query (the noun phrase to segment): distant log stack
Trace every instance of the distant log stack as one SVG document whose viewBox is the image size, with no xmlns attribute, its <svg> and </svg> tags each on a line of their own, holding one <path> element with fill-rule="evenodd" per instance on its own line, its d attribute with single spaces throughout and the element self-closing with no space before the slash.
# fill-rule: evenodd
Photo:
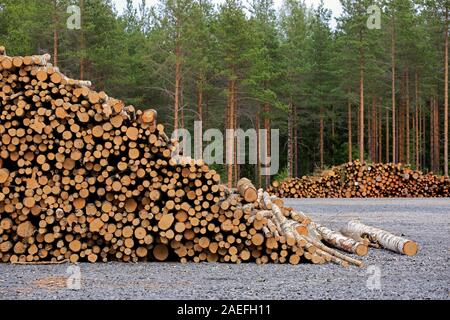
<svg viewBox="0 0 450 320">
<path fill-rule="evenodd" d="M 421 172 L 399 164 L 388 163 L 362 164 L 358 161 L 354 161 L 326 170 L 315 176 L 304 176 L 300 178 L 289 178 L 281 182 L 274 181 L 267 191 L 271 194 L 284 198 L 349 198 L 372 197 L 376 198 L 391 197 L 450 197 L 450 179 L 430 173 L 424 174 Z"/>
<path fill-rule="evenodd" d="M 93 91 L 91 82 L 70 79 L 49 63 L 50 55 L 17 57 L 7 57 L 4 47 L 0 47 L 0 261 L 16 263 L 99 261 L 187 261 L 279 263 L 297 264 L 302 261 L 317 263 L 333 262 L 343 266 L 352 265 L 362 266 L 362 262 L 324 245 L 310 218 L 284 205 L 283 201 L 254 186 L 249 179 L 240 179 L 235 190 L 230 190 L 220 183 L 220 175 L 200 160 L 172 156 L 178 142 L 167 138 L 163 125 L 157 123 L 157 112 L 152 109 L 141 111 L 109 96 L 104 92 Z M 348 244 L 337 239 L 333 244 L 339 249 Z"/>
</svg>

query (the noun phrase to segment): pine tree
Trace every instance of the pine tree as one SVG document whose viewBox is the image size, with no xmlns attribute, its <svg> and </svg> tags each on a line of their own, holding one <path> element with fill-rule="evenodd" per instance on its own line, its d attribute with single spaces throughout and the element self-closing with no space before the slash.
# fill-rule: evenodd
<svg viewBox="0 0 450 320">
<path fill-rule="evenodd" d="M 238 102 L 239 88 L 244 76 L 244 69 L 248 60 L 248 45 L 250 37 L 249 30 L 249 26 L 244 12 L 242 3 L 238 0 L 227 0 L 220 6 L 218 15 L 214 25 L 214 33 L 217 39 L 217 65 L 226 82 L 227 106 L 225 120 L 227 129 L 236 129 L 239 111 Z M 226 144 L 227 152 L 227 177 L 228 185 L 232 187 L 234 179 L 238 179 L 238 167 L 236 164 L 236 144 L 234 138 L 229 137 Z"/>
<path fill-rule="evenodd" d="M 308 88 L 309 104 L 312 109 L 316 111 L 319 116 L 319 120 L 320 124 L 319 129 L 320 168 L 324 168 L 324 153 L 325 137 L 324 126 L 330 112 L 328 108 L 332 103 L 332 95 L 331 97 L 332 87 L 332 34 L 329 25 L 331 17 L 331 12 L 324 8 L 322 0 L 318 7 L 313 13 L 311 21 L 311 32 L 308 58 L 309 62 L 308 78 L 307 79 L 309 84 Z"/>
<path fill-rule="evenodd" d="M 303 2 L 295 0 L 286 0 L 283 5 L 280 16 L 281 34 L 280 57 L 280 71 L 282 80 L 277 87 L 277 93 L 280 99 L 279 107 L 284 110 L 287 117 L 287 153 L 287 160 L 286 158 L 288 176 L 293 176 L 295 171 L 295 166 L 299 163 L 298 159 L 294 159 L 295 152 L 294 147 L 295 138 L 298 128 L 303 124 L 294 118 L 294 114 L 299 114 L 293 111 L 300 108 L 299 103 L 305 95 L 306 87 L 305 78 L 308 67 L 308 62 L 306 56 L 306 46 L 308 34 L 308 25 L 310 17 L 308 10 Z M 297 130 L 293 129 L 297 126 Z M 310 165 L 307 170 L 310 170 Z M 307 161 L 304 161 L 309 165 Z"/>
<path fill-rule="evenodd" d="M 279 77 L 278 65 L 279 47 L 278 32 L 276 28 L 276 18 L 272 0 L 253 0 L 251 3 L 251 10 L 252 16 L 250 20 L 251 30 L 252 35 L 250 45 L 249 54 L 250 66 L 246 80 L 246 85 L 252 100 L 255 102 L 253 107 L 258 110 L 255 115 L 257 124 L 262 114 L 263 120 L 263 127 L 267 133 L 267 140 L 263 143 L 258 141 L 258 148 L 265 144 L 265 149 L 266 157 L 270 157 L 270 126 L 271 110 L 277 102 L 277 96 L 275 92 L 276 81 Z M 261 164 L 258 156 L 257 172 L 262 175 Z M 270 175 L 265 175 L 265 184 L 267 187 L 270 183 Z"/>
</svg>

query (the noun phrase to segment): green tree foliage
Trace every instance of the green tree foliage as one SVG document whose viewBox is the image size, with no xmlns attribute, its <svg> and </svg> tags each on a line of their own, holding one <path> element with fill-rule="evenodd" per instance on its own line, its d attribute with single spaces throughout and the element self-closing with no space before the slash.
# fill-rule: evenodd
<svg viewBox="0 0 450 320">
<path fill-rule="evenodd" d="M 341 0 L 342 13 L 333 29 L 331 14 L 320 1 L 310 8 L 301 0 L 284 0 L 282 6 L 275 10 L 273 0 L 224 0 L 219 6 L 213 0 L 159 0 L 155 5 L 127 0 L 125 9 L 118 13 L 114 0 L 83 0 L 81 31 L 66 28 L 67 6 L 81 4 L 80 0 L 0 0 L 0 45 L 5 45 L 9 55 L 25 55 L 48 52 L 53 54 L 56 45 L 59 66 L 69 77 L 78 78 L 83 68 L 85 78 L 93 81 L 95 87 L 140 108 L 156 108 L 159 112 L 159 120 L 171 130 L 174 116 L 175 78 L 176 61 L 181 62 L 180 116 L 183 116 L 184 126 L 192 130 L 194 121 L 202 117 L 204 128 L 225 128 L 230 80 L 236 83 L 236 114 L 238 126 L 244 129 L 253 128 L 258 124 L 262 128 L 265 120 L 270 120 L 270 127 L 281 129 L 280 153 L 281 167 L 287 167 L 288 120 L 293 117 L 299 152 L 297 160 L 298 174 L 306 174 L 319 166 L 319 123 L 322 118 L 324 125 L 324 166 L 346 162 L 348 145 L 347 102 L 352 106 L 353 153 L 357 156 L 358 110 L 360 103 L 360 67 L 364 72 L 365 126 L 371 119 L 370 106 L 374 100 L 377 105 L 377 144 L 381 141 L 382 161 L 386 150 L 386 130 L 392 127 L 386 116 L 391 110 L 391 40 L 395 26 L 396 99 L 399 106 L 402 102 L 402 75 L 409 73 L 411 149 L 415 147 L 413 120 L 415 116 L 415 74 L 418 80 L 421 123 L 427 123 L 420 133 L 420 167 L 426 170 L 430 165 L 427 142 L 429 138 L 429 104 L 431 96 L 436 96 L 441 110 L 443 105 L 443 71 L 445 12 L 449 0 Z M 368 29 L 366 23 L 369 16 L 366 8 L 376 4 L 381 10 L 381 29 Z M 241 175 L 253 176 L 258 174 L 253 165 L 241 166 Z M 365 157 L 370 156 L 368 135 L 375 134 L 365 127 Z"/>
</svg>

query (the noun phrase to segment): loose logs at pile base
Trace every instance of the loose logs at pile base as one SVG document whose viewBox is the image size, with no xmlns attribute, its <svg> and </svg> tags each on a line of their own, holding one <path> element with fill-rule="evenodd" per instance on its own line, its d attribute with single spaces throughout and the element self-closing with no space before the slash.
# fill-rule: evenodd
<svg viewBox="0 0 450 320">
<path fill-rule="evenodd" d="M 315 263 L 333 262 L 343 266 L 351 264 L 362 266 L 362 262 L 327 246 L 321 242 L 321 234 L 309 217 L 284 205 L 283 201 L 262 190 L 257 190 L 248 179 L 239 180 L 236 190 L 230 190 L 220 183 L 220 176 L 200 160 L 171 157 L 178 141 L 168 139 L 162 124 L 158 124 L 156 110 L 138 110 L 91 88 L 91 82 L 70 79 L 49 63 L 51 56 L 8 57 L 3 47 L 0 53 L 0 260 L 4 262 L 21 263 L 97 261 L 162 261 L 171 260 L 186 261 L 280 263 L 297 264 L 304 261 Z M 343 242 L 339 240 L 330 244 L 342 247 Z"/>
<path fill-rule="evenodd" d="M 357 220 L 352 220 L 343 228 L 341 229 L 341 233 L 347 237 L 349 237 L 356 241 L 362 241 L 371 246 L 380 248 L 380 247 L 402 254 L 413 256 L 417 254 L 418 250 L 418 246 L 416 242 L 393 234 L 387 231 L 381 229 L 366 225 Z"/>
<path fill-rule="evenodd" d="M 304 176 L 300 178 L 288 178 L 281 182 L 277 181 L 273 181 L 272 186 L 268 187 L 267 191 L 272 195 L 285 198 L 350 198 L 373 197 L 377 198 L 382 197 L 450 197 L 450 179 L 442 176 L 438 176 L 431 173 L 424 174 L 420 171 L 414 170 L 401 164 L 386 163 L 362 164 L 357 160 L 323 171 L 319 174 L 314 176 Z"/>
</svg>

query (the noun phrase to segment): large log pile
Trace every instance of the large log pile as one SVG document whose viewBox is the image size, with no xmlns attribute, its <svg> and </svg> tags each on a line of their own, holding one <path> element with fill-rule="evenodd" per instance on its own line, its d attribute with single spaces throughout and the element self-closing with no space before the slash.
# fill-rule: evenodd
<svg viewBox="0 0 450 320">
<path fill-rule="evenodd" d="M 214 261 L 239 263 L 247 261 L 297 264 L 302 261 L 317 263 L 333 262 L 345 266 L 349 264 L 361 266 L 362 262 L 325 245 L 322 241 L 351 253 L 365 254 L 367 245 L 340 234 L 338 238 L 323 227 L 317 225 L 306 215 L 283 205 L 283 201 L 254 186 L 248 179 L 240 179 L 236 189 L 230 190 L 220 183 L 220 176 L 200 160 L 172 157 L 177 141 L 168 139 L 154 109 L 142 111 L 90 88 L 91 82 L 70 79 L 49 63 L 50 56 L 9 57 L 0 46 L 0 261 L 16 263 L 99 261 L 155 261 L 176 260 L 184 262 Z"/>
<path fill-rule="evenodd" d="M 279 197 L 290 198 L 326 198 L 381 197 L 450 197 L 450 179 L 430 173 L 424 174 L 420 171 L 414 170 L 401 164 L 386 163 L 362 164 L 358 160 L 331 168 L 333 169 L 325 170 L 319 174 L 314 176 L 304 176 L 300 178 L 288 178 L 281 182 L 274 181 L 267 191 L 271 194 Z"/>
</svg>

